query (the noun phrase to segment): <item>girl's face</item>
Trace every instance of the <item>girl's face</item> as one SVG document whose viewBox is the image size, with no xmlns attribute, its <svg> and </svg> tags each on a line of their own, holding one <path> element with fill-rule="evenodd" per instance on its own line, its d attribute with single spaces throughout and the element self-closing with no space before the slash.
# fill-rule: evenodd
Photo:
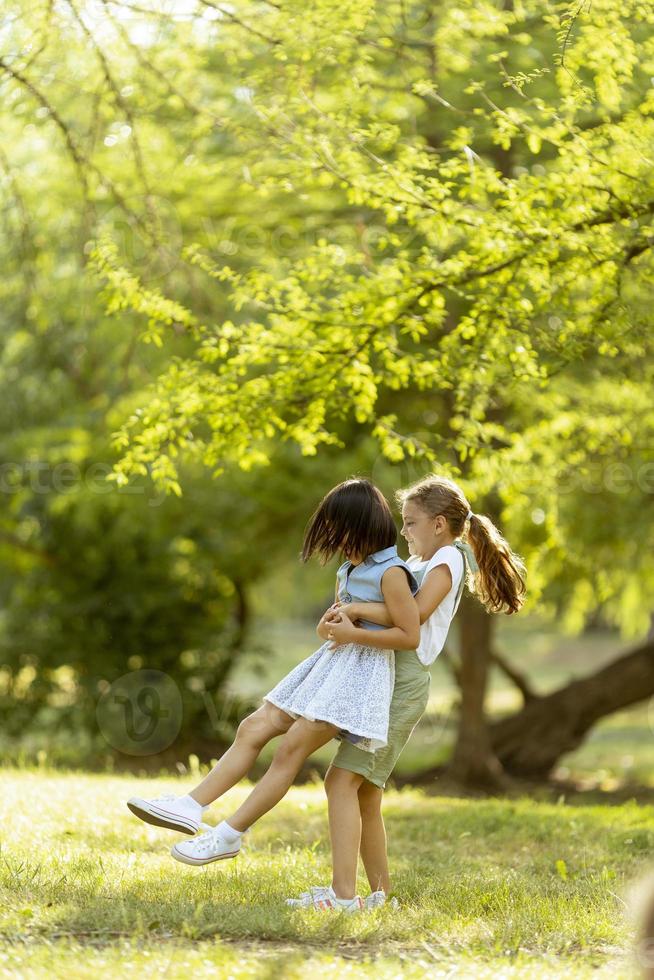
<svg viewBox="0 0 654 980">
<path fill-rule="evenodd" d="M 447 522 L 442 514 L 431 518 L 415 501 L 405 501 L 402 507 L 403 524 L 401 533 L 408 543 L 410 554 L 420 558 L 431 557 L 443 533 L 443 526 L 447 529 Z"/>
</svg>

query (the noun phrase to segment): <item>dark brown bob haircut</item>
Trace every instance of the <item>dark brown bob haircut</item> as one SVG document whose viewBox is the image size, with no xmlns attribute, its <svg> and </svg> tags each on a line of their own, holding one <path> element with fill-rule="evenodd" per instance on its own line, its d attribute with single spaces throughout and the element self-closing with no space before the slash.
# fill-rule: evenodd
<svg viewBox="0 0 654 980">
<path fill-rule="evenodd" d="M 388 501 L 377 487 L 369 479 L 351 478 L 339 484 L 327 493 L 312 516 L 306 529 L 300 560 L 306 562 L 316 551 L 320 556 L 320 563 L 324 565 L 338 552 L 355 554 L 363 559 L 376 552 L 395 545 L 397 538 L 397 530 Z"/>
</svg>

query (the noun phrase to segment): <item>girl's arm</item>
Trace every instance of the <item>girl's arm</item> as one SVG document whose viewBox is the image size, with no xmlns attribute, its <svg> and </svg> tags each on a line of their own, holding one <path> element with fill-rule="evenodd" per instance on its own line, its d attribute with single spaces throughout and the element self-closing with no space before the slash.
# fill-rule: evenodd
<svg viewBox="0 0 654 980">
<path fill-rule="evenodd" d="M 385 604 L 380 602 L 362 602 L 340 603 L 336 602 L 330 609 L 344 612 L 351 620 L 355 621 L 362 618 L 368 621 L 385 626 L 392 626 L 393 624 L 389 613 Z"/>
<path fill-rule="evenodd" d="M 385 607 L 388 611 L 391 621 L 390 628 L 382 630 L 372 630 L 356 627 L 347 616 L 338 609 L 334 612 L 339 619 L 328 624 L 328 631 L 333 633 L 335 643 L 354 642 L 383 649 L 415 649 L 420 641 L 420 628 L 418 606 L 411 593 L 406 574 L 402 568 L 395 566 L 383 574 L 381 585 Z M 371 603 L 359 604 L 366 609 Z M 329 615 L 329 609 L 325 615 Z"/>
<path fill-rule="evenodd" d="M 418 607 L 420 622 L 421 626 L 436 609 L 451 589 L 452 579 L 449 567 L 445 564 L 439 564 L 429 571 L 414 599 Z M 343 610 L 351 620 L 364 619 L 385 626 L 392 626 L 393 622 L 385 603 L 371 603 L 355 602 L 344 606 L 339 606 L 335 608 Z"/>
</svg>

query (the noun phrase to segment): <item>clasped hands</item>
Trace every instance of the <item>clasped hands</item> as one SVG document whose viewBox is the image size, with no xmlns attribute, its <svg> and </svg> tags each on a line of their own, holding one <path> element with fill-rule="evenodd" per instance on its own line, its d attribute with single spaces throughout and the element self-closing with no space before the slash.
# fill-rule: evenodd
<svg viewBox="0 0 654 980">
<path fill-rule="evenodd" d="M 341 603 L 337 601 L 325 611 L 319 623 L 319 632 L 322 626 L 323 634 L 334 646 L 354 641 L 357 636 L 357 628 L 351 617 L 352 613 L 352 604 Z"/>
</svg>

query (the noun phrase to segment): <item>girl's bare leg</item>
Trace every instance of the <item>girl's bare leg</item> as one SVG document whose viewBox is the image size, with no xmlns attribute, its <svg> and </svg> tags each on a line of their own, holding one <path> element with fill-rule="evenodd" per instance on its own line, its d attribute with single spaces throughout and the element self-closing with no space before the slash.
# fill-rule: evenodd
<svg viewBox="0 0 654 980">
<path fill-rule="evenodd" d="M 264 702 L 263 706 L 243 720 L 238 727 L 234 743 L 223 755 L 208 775 L 190 792 L 190 796 L 203 806 L 212 803 L 248 774 L 262 749 L 270 740 L 281 734 L 285 734 L 294 722 L 293 718 L 269 702 Z"/>
<path fill-rule="evenodd" d="M 350 899 L 355 896 L 358 859 L 361 836 L 361 818 L 358 791 L 363 779 L 362 775 L 331 765 L 327 773 L 324 782 L 328 800 L 329 826 L 332 855 L 332 866 L 333 870 L 332 885 L 334 892 L 338 898 Z"/>
<path fill-rule="evenodd" d="M 363 779 L 358 791 L 359 808 L 362 826 L 360 852 L 372 892 L 382 889 L 388 895 L 391 887 L 388 866 L 386 833 L 381 809 L 384 790 Z"/>
<path fill-rule="evenodd" d="M 242 805 L 227 821 L 231 827 L 240 832 L 244 832 L 262 816 L 275 806 L 285 795 L 292 784 L 306 758 L 336 735 L 339 727 L 320 721 L 313 722 L 300 718 L 292 724 L 278 748 L 269 768 Z"/>
</svg>

